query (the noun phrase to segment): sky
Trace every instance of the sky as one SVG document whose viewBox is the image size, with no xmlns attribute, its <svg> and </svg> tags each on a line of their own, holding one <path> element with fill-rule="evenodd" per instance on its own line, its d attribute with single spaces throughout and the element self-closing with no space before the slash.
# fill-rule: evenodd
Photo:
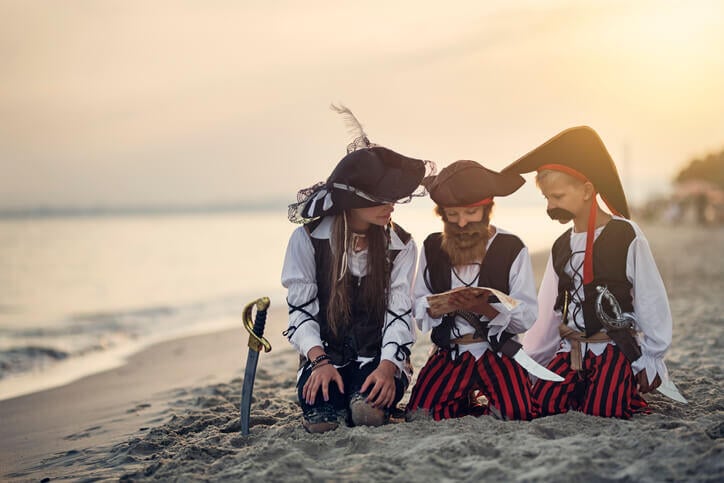
<svg viewBox="0 0 724 483">
<path fill-rule="evenodd" d="M 436 161 L 440 168 L 458 159 L 473 159 L 497 171 L 565 128 L 586 124 L 597 130 L 617 164 L 631 201 L 667 190 L 672 177 L 690 160 L 724 148 L 724 3 L 717 1 L 467 1 L 445 2 L 371 0 L 366 2 L 258 0 L 138 1 L 52 1 L 0 0 L 0 208 L 170 205 L 251 202 L 275 199 L 294 200 L 297 190 L 327 178 L 351 138 L 340 116 L 328 109 L 331 102 L 345 104 L 359 117 L 372 141 L 410 156 Z"/>
</svg>

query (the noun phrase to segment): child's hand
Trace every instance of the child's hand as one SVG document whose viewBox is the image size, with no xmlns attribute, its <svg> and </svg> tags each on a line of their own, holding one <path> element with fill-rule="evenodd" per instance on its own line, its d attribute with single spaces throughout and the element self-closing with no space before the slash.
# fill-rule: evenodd
<svg viewBox="0 0 724 483">
<path fill-rule="evenodd" d="M 489 319 L 493 319 L 499 312 L 495 308 L 491 306 L 488 300 L 491 294 L 489 291 L 474 293 L 467 291 L 461 291 L 450 295 L 451 302 L 460 310 L 464 310 L 485 316 Z"/>
<path fill-rule="evenodd" d="M 310 405 L 314 404 L 319 390 L 321 387 L 323 397 L 325 401 L 329 401 L 329 387 L 332 382 L 336 383 L 341 393 L 344 393 L 344 386 L 342 378 L 340 374 L 333 364 L 329 363 L 323 365 L 314 369 L 303 387 L 302 394 L 305 401 Z"/>
<path fill-rule="evenodd" d="M 636 376 L 637 382 L 637 386 L 639 393 L 644 394 L 653 391 L 661 385 L 661 380 L 658 374 L 655 377 L 653 381 L 649 384 L 647 375 L 646 370 L 641 370 Z"/>
<path fill-rule="evenodd" d="M 387 360 L 382 360 L 379 365 L 366 379 L 359 392 L 365 393 L 371 386 L 372 388 L 365 401 L 377 408 L 387 408 L 391 406 L 394 401 L 396 390 L 394 378 L 397 368 L 393 363 Z"/>
</svg>

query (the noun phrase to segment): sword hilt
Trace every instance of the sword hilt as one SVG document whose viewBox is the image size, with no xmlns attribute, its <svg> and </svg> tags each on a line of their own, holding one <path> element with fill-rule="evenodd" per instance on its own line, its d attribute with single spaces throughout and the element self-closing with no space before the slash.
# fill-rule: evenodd
<svg viewBox="0 0 724 483">
<path fill-rule="evenodd" d="M 634 321 L 631 317 L 624 315 L 617 300 L 614 295 L 610 292 L 606 286 L 597 286 L 596 289 L 598 293 L 595 303 L 595 309 L 596 315 L 602 325 L 608 329 L 626 329 L 634 326 Z M 604 302 L 607 302 L 614 316 L 609 315 L 604 308 Z"/>
<path fill-rule="evenodd" d="M 267 297 L 263 297 L 247 304 L 243 311 L 244 326 L 249 333 L 249 340 L 248 344 L 249 348 L 258 352 L 263 348 L 265 352 L 271 351 L 271 345 L 263 336 L 264 329 L 266 321 L 267 311 L 271 300 Z M 255 305 L 257 310 L 254 321 L 252 323 L 251 313 Z"/>
</svg>

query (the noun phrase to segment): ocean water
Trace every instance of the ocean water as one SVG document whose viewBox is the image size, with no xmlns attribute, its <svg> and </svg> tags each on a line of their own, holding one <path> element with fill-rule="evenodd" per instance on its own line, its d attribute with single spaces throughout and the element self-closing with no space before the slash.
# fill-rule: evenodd
<svg viewBox="0 0 724 483">
<path fill-rule="evenodd" d="M 0 219 L 0 400 L 70 382 L 83 376 L 120 365 L 131 354 L 154 343 L 183 336 L 242 326 L 240 313 L 245 304 L 261 296 L 270 296 L 275 306 L 284 303 L 284 290 L 279 281 L 287 240 L 296 226 L 287 221 L 285 208 L 266 211 L 185 214 L 41 217 Z M 498 204 L 492 222 L 521 236 L 532 251 L 547 249 L 563 227 L 547 219 L 543 206 L 508 207 Z M 393 218 L 421 241 L 427 233 L 441 229 L 429 203 L 417 201 L 410 205 L 397 205 Z"/>
</svg>

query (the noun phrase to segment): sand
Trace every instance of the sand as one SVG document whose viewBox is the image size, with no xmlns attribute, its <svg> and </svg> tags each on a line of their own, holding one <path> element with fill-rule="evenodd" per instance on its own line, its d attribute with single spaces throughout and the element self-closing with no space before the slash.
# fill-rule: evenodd
<svg viewBox="0 0 724 483">
<path fill-rule="evenodd" d="M 657 393 L 647 396 L 653 412 L 627 421 L 593 417 L 574 412 L 525 422 L 502 422 L 488 416 L 435 422 L 396 422 L 379 428 L 343 427 L 323 435 L 309 435 L 302 429 L 295 388 L 296 355 L 279 333 L 286 323 L 286 310 L 275 303 L 268 332 L 274 347 L 271 353 L 261 355 L 252 410 L 251 435 L 243 438 L 239 433 L 239 398 L 245 349 L 241 330 L 178 340 L 156 346 L 135 356 L 124 367 L 84 379 L 64 387 L 0 402 L 0 476 L 7 480 L 73 479 L 91 481 L 101 479 L 145 480 L 322 481 L 723 481 L 724 473 L 724 399 L 722 395 L 724 352 L 724 256 L 724 228 L 644 226 L 668 291 L 675 323 L 673 345 L 666 360 L 672 377 L 691 404 L 683 406 Z M 428 337 L 422 336 L 413 350 L 414 367 L 422 367 L 429 349 Z M 535 273 L 541 276 L 546 254 L 534 256 Z"/>
</svg>

